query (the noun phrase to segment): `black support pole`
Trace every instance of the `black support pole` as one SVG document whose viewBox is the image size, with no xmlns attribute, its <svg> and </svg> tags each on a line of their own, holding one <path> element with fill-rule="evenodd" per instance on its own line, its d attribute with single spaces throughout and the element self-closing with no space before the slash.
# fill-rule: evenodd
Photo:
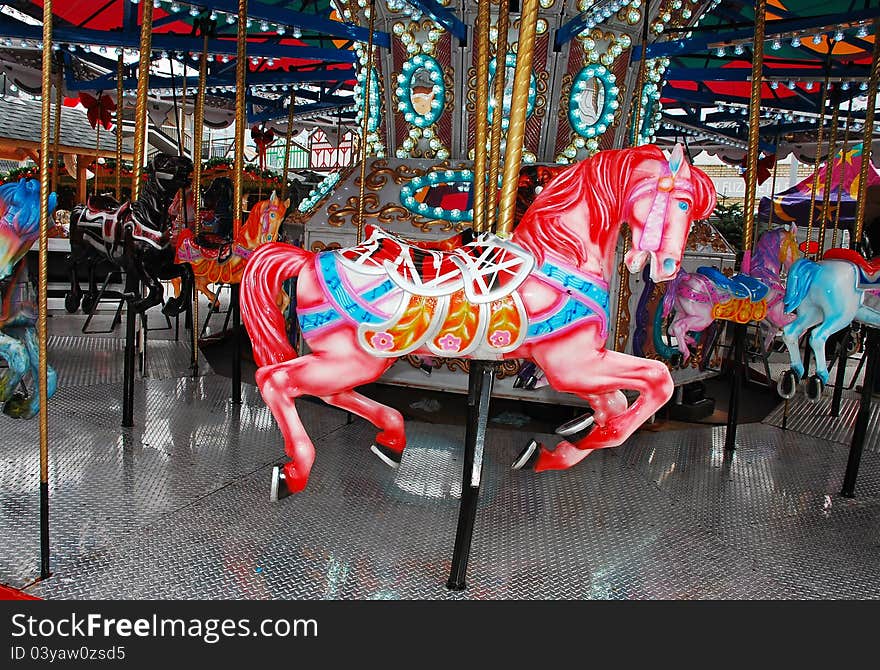
<svg viewBox="0 0 880 670">
<path fill-rule="evenodd" d="M 236 404 L 241 404 L 241 341 L 240 308 L 239 300 L 240 290 L 240 284 L 233 284 L 231 288 L 231 305 L 230 307 L 233 311 L 233 359 L 232 374 L 232 402 Z"/>
<path fill-rule="evenodd" d="M 41 562 L 40 577 L 45 579 L 51 576 L 50 569 L 50 547 L 49 524 L 49 493 L 47 481 L 40 481 L 40 532 Z"/>
<path fill-rule="evenodd" d="M 138 315 L 133 308 L 133 304 L 139 296 L 139 281 L 132 277 L 130 273 L 126 273 L 126 298 L 127 302 L 126 313 L 126 336 L 124 358 L 123 405 L 122 427 L 134 427 L 133 413 L 134 387 L 136 348 L 135 336 L 136 322 Z"/>
<path fill-rule="evenodd" d="M 743 383 L 745 362 L 745 344 L 746 328 L 745 324 L 735 323 L 732 347 L 733 373 L 729 398 L 727 424 L 725 440 L 725 450 L 731 451 L 736 449 L 736 438 L 738 422 L 739 404 Z"/>
<path fill-rule="evenodd" d="M 867 327 L 866 340 L 866 351 L 867 361 L 861 394 L 860 404 L 854 427 L 852 440 L 841 495 L 847 498 L 854 498 L 857 478 L 871 412 L 872 395 L 877 375 L 878 364 L 880 364 L 880 331 L 872 327 Z"/>
<path fill-rule="evenodd" d="M 469 379 L 468 410 L 466 433 L 460 510 L 453 553 L 451 569 L 446 588 L 453 590 L 463 590 L 466 586 L 466 575 L 478 502 L 488 416 L 495 373 L 495 366 L 494 362 L 473 360 L 470 362 Z"/>
<path fill-rule="evenodd" d="M 852 336 L 850 331 L 847 330 L 843 332 L 838 344 L 837 357 L 837 367 L 830 412 L 832 417 L 839 418 L 843 387 L 845 383 L 846 367 L 848 359 L 847 348 L 848 339 Z"/>
</svg>

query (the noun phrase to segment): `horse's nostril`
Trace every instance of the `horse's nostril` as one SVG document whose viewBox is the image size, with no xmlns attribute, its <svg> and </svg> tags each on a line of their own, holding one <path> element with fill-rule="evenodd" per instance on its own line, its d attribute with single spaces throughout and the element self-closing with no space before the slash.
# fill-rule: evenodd
<svg viewBox="0 0 880 670">
<path fill-rule="evenodd" d="M 674 259 L 670 258 L 666 258 L 662 264 L 664 272 L 672 274 L 675 270 L 675 266 L 676 264 Z"/>
</svg>

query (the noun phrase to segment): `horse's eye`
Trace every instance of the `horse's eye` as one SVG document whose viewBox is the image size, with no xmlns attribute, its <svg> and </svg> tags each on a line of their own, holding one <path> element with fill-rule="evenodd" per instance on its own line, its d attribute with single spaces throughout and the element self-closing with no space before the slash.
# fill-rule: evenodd
<svg viewBox="0 0 880 670">
<path fill-rule="evenodd" d="M 680 201 L 678 204 L 679 208 L 683 211 L 687 211 L 689 209 L 689 205 L 688 203 L 684 201 Z"/>
</svg>

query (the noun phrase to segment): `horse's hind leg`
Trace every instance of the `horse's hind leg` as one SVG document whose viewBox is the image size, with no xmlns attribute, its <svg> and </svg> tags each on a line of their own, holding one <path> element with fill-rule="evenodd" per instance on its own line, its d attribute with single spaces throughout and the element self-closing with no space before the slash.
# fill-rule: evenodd
<svg viewBox="0 0 880 670">
<path fill-rule="evenodd" d="M 294 400 L 303 395 L 315 396 L 365 417 L 384 430 L 376 440 L 393 452 L 403 449 L 404 441 L 401 419 L 395 411 L 369 400 L 349 389 L 373 381 L 392 364 L 394 359 L 378 359 L 352 347 L 332 354 L 315 342 L 313 353 L 299 358 L 259 368 L 256 374 L 256 382 L 267 405 L 278 423 L 285 441 L 285 451 L 291 461 L 283 466 L 284 484 L 291 493 L 301 491 L 306 485 L 315 456 L 314 447 L 306 432 L 296 411 Z"/>
<path fill-rule="evenodd" d="M 8 368 L 0 377 L 0 402 L 5 402 L 11 399 L 15 393 L 19 383 L 28 370 L 29 362 L 27 349 L 21 341 L 5 333 L 0 332 L 0 356 L 6 360 Z"/>
<path fill-rule="evenodd" d="M 799 345 L 800 337 L 810 328 L 821 322 L 822 316 L 820 312 L 814 308 L 806 309 L 803 305 L 798 308 L 797 318 L 783 328 L 783 340 L 789 353 L 791 368 L 799 377 L 803 377 L 804 373 L 804 368 Z"/>
<path fill-rule="evenodd" d="M 366 397 L 354 391 L 348 391 L 330 396 L 322 396 L 322 400 L 330 404 L 358 415 L 369 421 L 382 431 L 375 438 L 375 443 L 371 450 L 381 459 L 390 466 L 395 468 L 399 465 L 406 442 L 403 417 L 400 412 Z"/>
<path fill-rule="evenodd" d="M 852 319 L 847 313 L 843 315 L 839 315 L 835 318 L 824 322 L 813 330 L 810 336 L 810 346 L 815 355 L 816 365 L 816 373 L 823 383 L 827 385 L 829 376 L 825 351 L 826 344 L 829 337 L 835 333 L 841 331 L 851 323 Z"/>
</svg>

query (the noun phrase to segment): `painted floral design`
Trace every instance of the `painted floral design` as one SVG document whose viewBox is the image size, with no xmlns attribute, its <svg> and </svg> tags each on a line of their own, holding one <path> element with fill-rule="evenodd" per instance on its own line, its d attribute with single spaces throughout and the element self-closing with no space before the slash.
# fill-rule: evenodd
<svg viewBox="0 0 880 670">
<path fill-rule="evenodd" d="M 438 345 L 445 351 L 449 351 L 456 352 L 460 350 L 462 339 L 449 333 L 437 341 Z"/>
<path fill-rule="evenodd" d="M 511 342 L 511 335 L 509 331 L 505 330 L 496 330 L 488 338 L 490 344 L 494 347 L 499 348 L 509 346 Z"/>
<path fill-rule="evenodd" d="M 371 343 L 374 348 L 380 351 L 387 351 L 393 348 L 394 344 L 393 336 L 390 333 L 382 331 L 384 332 L 379 332 L 373 335 L 371 339 Z"/>
</svg>

